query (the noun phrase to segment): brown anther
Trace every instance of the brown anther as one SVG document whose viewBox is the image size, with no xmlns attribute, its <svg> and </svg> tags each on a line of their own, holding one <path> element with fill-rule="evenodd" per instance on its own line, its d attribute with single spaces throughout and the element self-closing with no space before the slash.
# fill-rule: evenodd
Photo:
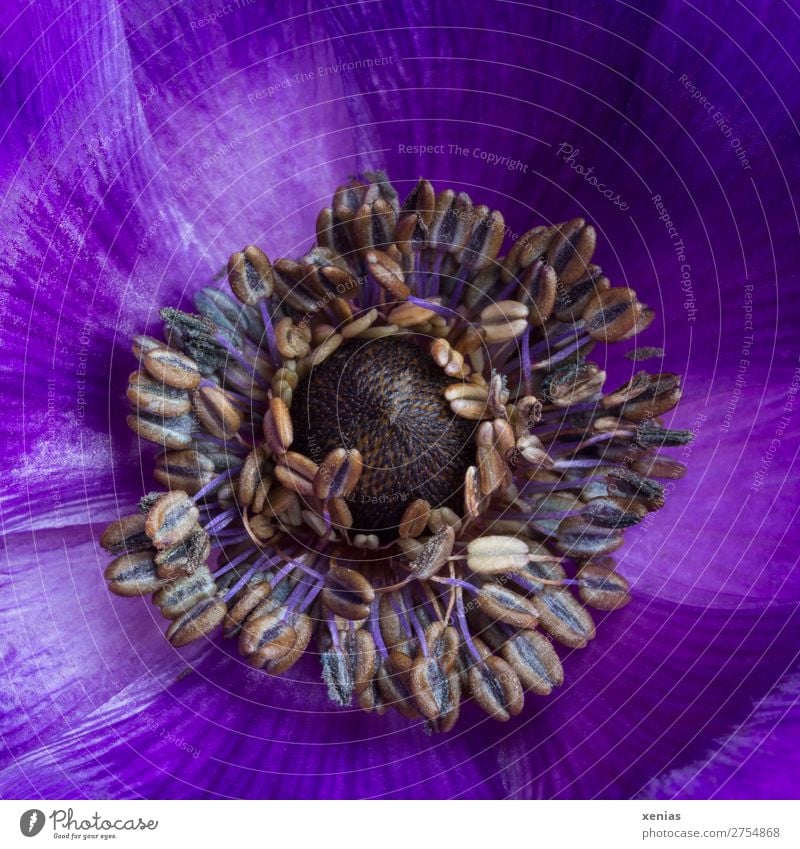
<svg viewBox="0 0 800 849">
<path fill-rule="evenodd" d="M 560 686 L 563 682 L 563 668 L 550 640 L 536 630 L 523 630 L 509 637 L 502 647 L 501 652 L 504 659 L 515 671 L 526 689 L 542 696 L 549 695 L 554 687 Z"/>
<path fill-rule="evenodd" d="M 572 516 L 564 519 L 559 523 L 554 544 L 559 551 L 571 557 L 584 558 L 610 553 L 618 549 L 624 542 L 621 530 L 603 528 L 591 522 L 582 516 Z"/>
<path fill-rule="evenodd" d="M 429 579 L 438 573 L 450 557 L 455 541 L 455 532 L 453 527 L 444 523 L 422 546 L 416 553 L 409 567 L 414 578 L 421 581 Z"/>
<path fill-rule="evenodd" d="M 276 675 L 282 674 L 287 671 L 300 659 L 307 648 L 314 630 L 312 619 L 306 614 L 301 614 L 294 617 L 292 624 L 296 637 L 295 643 L 287 653 L 279 659 L 268 661 L 262 668 L 269 673 Z"/>
<path fill-rule="evenodd" d="M 354 644 L 355 663 L 354 676 L 355 692 L 357 696 L 365 691 L 370 685 L 377 668 L 377 652 L 374 640 L 368 629 L 358 629 L 353 636 Z"/>
<path fill-rule="evenodd" d="M 595 626 L 590 615 L 568 590 L 561 588 L 548 588 L 534 595 L 532 602 L 539 615 L 540 622 L 543 628 L 559 642 L 571 648 L 583 648 L 595 635 Z"/>
<path fill-rule="evenodd" d="M 599 266 L 591 265 L 584 276 L 574 283 L 568 286 L 562 283 L 557 289 L 557 294 L 554 312 L 556 320 L 564 322 L 574 322 L 580 320 L 587 304 L 596 294 L 609 289 L 611 285 L 609 279 L 602 274 L 602 270 Z"/>
<path fill-rule="evenodd" d="M 413 253 L 421 250 L 427 238 L 427 230 L 418 213 L 413 212 L 402 217 L 398 222 L 393 235 L 394 243 L 404 257 L 410 257 Z"/>
<path fill-rule="evenodd" d="M 201 381 L 201 374 L 197 363 L 186 355 L 167 348 L 153 348 L 146 353 L 143 360 L 144 367 L 149 374 L 158 381 L 172 388 L 183 390 L 192 390 L 197 388 Z"/>
<path fill-rule="evenodd" d="M 404 328 L 418 326 L 428 322 L 437 315 L 435 311 L 431 310 L 409 301 L 405 301 L 391 310 L 387 317 L 387 322 L 396 326 Z M 436 304 L 440 299 L 436 299 Z"/>
<path fill-rule="evenodd" d="M 420 654 L 414 661 L 408 675 L 408 685 L 420 713 L 428 720 L 434 720 L 442 714 L 448 713 L 451 708 L 451 701 L 448 676 L 436 658 Z"/>
<path fill-rule="evenodd" d="M 500 276 L 503 283 L 509 283 L 515 279 L 521 279 L 522 273 L 535 263 L 540 263 L 556 231 L 554 227 L 546 226 L 537 226 L 523 234 L 511 247 L 501 265 Z"/>
<path fill-rule="evenodd" d="M 328 500 L 327 505 L 330 514 L 331 522 L 334 526 L 347 530 L 353 526 L 353 517 L 345 499 L 340 497 L 335 497 Z"/>
<path fill-rule="evenodd" d="M 502 301 L 486 307 L 481 314 L 481 333 L 484 340 L 489 344 L 502 344 L 519 337 L 527 330 L 529 310 L 526 305 L 517 301 Z"/>
<path fill-rule="evenodd" d="M 226 440 L 234 437 L 242 425 L 242 416 L 223 389 L 216 386 L 203 386 L 193 393 L 194 408 L 198 419 L 208 433 L 220 439 Z"/>
<path fill-rule="evenodd" d="M 251 579 L 239 593 L 235 603 L 227 612 L 225 619 L 224 636 L 229 638 L 237 634 L 247 618 L 256 607 L 271 596 L 271 585 L 267 580 L 259 579 Z"/>
<path fill-rule="evenodd" d="M 253 245 L 249 245 L 239 252 L 232 254 L 228 262 L 227 271 L 229 284 L 236 297 L 244 304 L 250 306 L 255 306 L 258 302 L 267 298 L 272 294 L 273 288 L 272 268 L 269 260 L 262 250 Z"/>
<path fill-rule="evenodd" d="M 375 594 L 371 584 L 364 576 L 355 570 L 333 564 L 326 575 L 326 585 L 321 594 L 321 601 L 331 612 L 348 620 L 363 620 L 369 615 L 370 607 L 375 598 Z"/>
<path fill-rule="evenodd" d="M 479 272 L 489 266 L 495 261 L 503 241 L 505 229 L 504 216 L 498 211 L 489 211 L 488 207 L 482 205 L 474 209 L 471 229 L 462 249 L 456 255 L 456 260 L 473 273 Z"/>
<path fill-rule="evenodd" d="M 431 507 L 430 503 L 423 499 L 416 499 L 409 504 L 403 514 L 398 527 L 398 534 L 400 538 L 418 538 L 423 532 L 427 524 L 430 513 Z"/>
<path fill-rule="evenodd" d="M 471 234 L 474 217 L 473 205 L 469 195 L 464 192 L 459 192 L 453 202 L 452 213 L 453 219 L 451 240 L 447 249 L 450 255 L 455 256 L 467 242 Z M 454 270 L 458 267 L 457 261 L 453 258 Z"/>
<path fill-rule="evenodd" d="M 436 195 L 430 223 L 428 229 L 427 247 L 433 249 L 447 249 L 451 246 L 456 222 L 456 214 L 454 208 L 454 203 L 456 195 L 452 189 L 446 189 Z"/>
<path fill-rule="evenodd" d="M 346 253 L 349 247 L 349 238 L 343 225 L 337 219 L 332 209 L 328 207 L 321 210 L 316 219 L 315 231 L 318 245 L 333 250 L 339 253 Z"/>
<path fill-rule="evenodd" d="M 251 450 L 246 459 L 239 475 L 236 487 L 237 500 L 242 509 L 252 507 L 258 491 L 263 483 L 271 484 L 271 480 L 268 473 L 269 467 L 268 459 L 269 455 L 263 446 L 258 446 Z"/>
<path fill-rule="evenodd" d="M 338 498 L 345 497 L 352 493 L 359 481 L 363 466 L 361 453 L 356 449 L 337 448 L 326 455 L 319 467 L 313 480 L 313 494 L 320 499 Z"/>
<path fill-rule="evenodd" d="M 505 376 L 493 371 L 489 384 L 488 404 L 493 414 L 495 419 L 506 419 L 508 415 L 506 407 L 510 397 L 510 393 L 508 389 L 507 380 Z"/>
<path fill-rule="evenodd" d="M 276 261 L 273 266 L 273 281 L 275 294 L 281 301 L 286 306 L 303 314 L 313 315 L 320 309 L 320 297 L 309 291 L 313 282 L 309 274 L 309 269 L 307 265 L 289 259 L 283 258 Z"/>
<path fill-rule="evenodd" d="M 339 332 L 344 340 L 352 339 L 357 337 L 371 327 L 375 322 L 379 315 L 378 310 L 374 308 L 352 320 L 352 322 L 341 327 Z"/>
<path fill-rule="evenodd" d="M 478 469 L 481 494 L 485 497 L 490 495 L 500 488 L 510 475 L 508 467 L 498 451 L 492 446 L 479 446 L 476 451 L 476 460 Z"/>
<path fill-rule="evenodd" d="M 251 665 L 259 668 L 270 662 L 282 659 L 295 646 L 298 636 L 293 626 L 287 620 L 285 609 L 279 608 L 275 611 L 262 616 L 250 616 L 245 620 L 239 635 L 239 652 L 246 657 Z"/>
<path fill-rule="evenodd" d="M 477 384 L 461 382 L 450 384 L 444 389 L 444 398 L 449 401 L 476 401 L 480 402 L 485 406 L 488 399 L 488 391 L 487 387 Z"/>
<path fill-rule="evenodd" d="M 435 339 L 431 344 L 430 349 L 431 355 L 435 363 L 444 370 L 445 374 L 452 377 L 466 377 L 467 369 L 465 368 L 463 355 L 459 352 L 453 349 L 445 339 Z"/>
<path fill-rule="evenodd" d="M 171 580 L 183 575 L 189 575 L 206 563 L 211 551 L 211 543 L 208 534 L 198 526 L 195 531 L 184 541 L 176 546 L 158 552 L 155 558 L 158 576 L 163 579 Z"/>
<path fill-rule="evenodd" d="M 519 457 L 531 466 L 546 469 L 552 467 L 554 462 L 539 438 L 535 435 L 530 433 L 517 439 L 516 448 Z"/>
<path fill-rule="evenodd" d="M 431 655 L 437 659 L 443 671 L 447 673 L 457 665 L 460 642 L 458 631 L 453 626 L 449 626 L 443 621 L 431 622 L 425 630 L 425 642 Z"/>
<path fill-rule="evenodd" d="M 418 215 L 422 225 L 427 229 L 432 223 L 436 202 L 436 198 L 431 182 L 420 177 L 416 185 L 405 199 L 399 213 L 399 217 L 401 220 L 407 215 L 414 213 Z"/>
<path fill-rule="evenodd" d="M 315 348 L 323 344 L 331 336 L 336 332 L 334 327 L 330 324 L 322 321 L 315 322 L 311 328 L 311 347 Z"/>
<path fill-rule="evenodd" d="M 132 597 L 149 595 L 163 586 L 165 582 L 158 577 L 154 560 L 154 552 L 151 550 L 122 555 L 116 558 L 109 563 L 104 572 L 104 577 L 109 583 L 109 588 L 114 594 L 125 597 Z"/>
<path fill-rule="evenodd" d="M 316 282 L 315 290 L 320 296 L 330 300 L 334 292 L 338 294 L 332 301 L 332 306 L 339 302 L 338 312 L 350 312 L 343 298 L 353 297 L 358 289 L 358 280 L 342 260 L 334 255 L 331 263 L 324 263 L 315 268 L 314 275 Z"/>
<path fill-rule="evenodd" d="M 631 527 L 639 522 L 649 512 L 645 505 L 633 499 L 622 496 L 601 495 L 591 499 L 583 510 L 581 516 L 592 524 L 598 527 L 616 529 Z"/>
<path fill-rule="evenodd" d="M 304 455 L 294 451 L 290 451 L 280 456 L 278 464 L 274 469 L 274 474 L 279 483 L 288 489 L 293 490 L 299 494 L 307 497 L 315 494 L 313 484 L 319 469 L 316 463 Z"/>
<path fill-rule="evenodd" d="M 355 247 L 362 251 L 374 248 L 384 249 L 393 241 L 393 235 L 397 220 L 397 214 L 391 205 L 381 197 L 370 204 L 366 203 L 359 208 L 351 224 L 351 231 Z"/>
<path fill-rule="evenodd" d="M 151 542 L 145 531 L 146 514 L 137 513 L 123 517 L 107 526 L 100 537 L 100 545 L 107 551 L 113 554 L 130 554 L 151 548 Z"/>
<path fill-rule="evenodd" d="M 385 252 L 373 250 L 368 252 L 365 256 L 365 260 L 368 272 L 376 281 L 394 300 L 406 300 L 410 294 L 410 290 L 404 281 L 404 276 L 400 265 L 396 262 Z"/>
<path fill-rule="evenodd" d="M 141 370 L 132 373 L 129 378 L 127 397 L 138 410 L 156 416 L 171 418 L 181 416 L 191 411 L 191 400 L 187 391 L 174 388 L 163 382 L 154 378 L 145 371 Z"/>
<path fill-rule="evenodd" d="M 517 628 L 535 628 L 539 619 L 537 609 L 530 600 L 503 584 L 489 581 L 482 584 L 476 597 L 477 604 L 481 611 L 492 620 L 502 622 Z"/>
<path fill-rule="evenodd" d="M 547 376 L 542 387 L 546 400 L 555 406 L 561 408 L 566 408 L 592 398 L 601 391 L 606 378 L 606 373 L 599 368 L 594 362 L 587 361 L 569 363 L 559 368 Z"/>
<path fill-rule="evenodd" d="M 166 451 L 156 458 L 153 473 L 154 478 L 165 487 L 172 490 L 182 490 L 190 495 L 194 495 L 201 489 L 213 480 L 216 475 L 216 469 L 214 461 L 206 455 L 196 450 Z"/>
<path fill-rule="evenodd" d="M 296 325 L 290 317 L 284 317 L 275 326 L 275 339 L 278 350 L 283 357 L 289 359 L 307 356 L 310 350 L 311 330 L 307 325 Z"/>
<path fill-rule="evenodd" d="M 399 616 L 392 603 L 393 595 L 385 594 L 380 597 L 378 609 L 378 623 L 382 638 L 389 651 L 404 646 L 406 638 Z"/>
<path fill-rule="evenodd" d="M 470 466 L 465 474 L 464 485 L 464 501 L 466 514 L 470 519 L 474 519 L 478 517 L 482 511 L 484 505 L 480 490 L 480 480 L 477 466 Z"/>
<path fill-rule="evenodd" d="M 608 343 L 623 340 L 636 325 L 644 306 L 638 300 L 634 290 L 623 287 L 616 287 L 597 292 L 590 298 L 583 311 L 582 316 L 589 335 L 595 340 Z"/>
<path fill-rule="evenodd" d="M 339 348 L 343 341 L 343 336 L 339 333 L 329 333 L 326 337 L 312 352 L 309 356 L 310 366 L 313 368 L 321 364 Z"/>
<path fill-rule="evenodd" d="M 481 641 L 476 639 L 475 643 L 485 656 L 482 661 L 474 663 L 469 669 L 468 676 L 470 691 L 474 699 L 483 710 L 494 719 L 503 722 L 520 713 L 524 705 L 524 692 L 519 678 L 510 664 L 501 658 L 489 653 Z"/>
<path fill-rule="evenodd" d="M 445 507 L 443 508 L 437 508 L 431 511 L 428 524 L 429 529 L 434 533 L 445 527 L 451 527 L 456 532 L 460 531 L 462 523 L 460 517 L 450 508 Z"/>
<path fill-rule="evenodd" d="M 528 322 L 534 329 L 541 329 L 550 318 L 555 308 L 558 288 L 558 278 L 553 268 L 541 262 L 537 262 L 522 273 L 519 283 L 521 296 L 529 306 Z"/>
<path fill-rule="evenodd" d="M 580 596 L 585 603 L 597 609 L 604 610 L 612 610 L 619 609 L 627 605 L 631 600 L 628 582 L 615 571 L 615 564 L 612 558 L 603 557 L 586 562 L 580 569 L 577 576 L 580 583 Z"/>
<path fill-rule="evenodd" d="M 292 444 L 293 438 L 293 427 L 289 410 L 284 402 L 279 398 L 270 399 L 269 409 L 264 416 L 263 427 L 266 444 L 274 455 L 280 455 L 286 452 Z"/>
<path fill-rule="evenodd" d="M 264 509 L 257 515 L 262 515 L 265 517 L 273 517 L 284 513 L 292 508 L 297 502 L 297 493 L 283 486 L 274 486 L 266 493 Z"/>
<path fill-rule="evenodd" d="M 207 636 L 223 622 L 227 608 L 225 602 L 215 598 L 202 598 L 193 607 L 174 620 L 167 629 L 166 636 L 170 643 L 176 647 L 183 647 L 194 641 Z"/>
<path fill-rule="evenodd" d="M 147 335 L 135 335 L 132 340 L 131 350 L 137 361 L 141 362 L 148 353 L 156 348 L 161 348 L 165 347 L 164 341 Z"/>
<path fill-rule="evenodd" d="M 532 433 L 535 426 L 541 419 L 542 411 L 542 404 L 540 400 L 534 396 L 525 396 L 517 400 L 514 409 L 513 423 L 515 432 L 517 437 L 521 437 Z"/>
<path fill-rule="evenodd" d="M 618 408 L 618 414 L 631 421 L 641 421 L 662 415 L 670 410 L 677 404 L 681 397 L 680 376 L 672 373 L 650 374 L 643 371 L 638 373 L 627 383 L 602 399 L 602 404 L 605 409 Z"/>
<path fill-rule="evenodd" d="M 189 496 L 185 492 L 177 490 L 164 494 L 150 507 L 145 524 L 145 531 L 157 549 L 166 549 L 177 545 L 184 541 L 196 529 L 199 516 L 199 510 Z"/>
<path fill-rule="evenodd" d="M 153 603 L 160 608 L 162 615 L 169 619 L 175 619 L 192 608 L 203 599 L 214 595 L 216 588 L 213 578 L 207 566 L 201 566 L 190 575 L 179 577 L 156 591 L 153 595 Z"/>
<path fill-rule="evenodd" d="M 272 520 L 273 517 L 266 515 L 262 512 L 247 518 L 247 526 L 252 534 L 260 544 L 265 542 L 273 537 L 276 532 L 276 526 Z"/>
<path fill-rule="evenodd" d="M 664 455 L 654 455 L 635 460 L 631 465 L 631 470 L 644 477 L 652 477 L 656 478 L 677 480 L 682 478 L 686 472 L 686 465 Z"/>
<path fill-rule="evenodd" d="M 479 328 L 470 325 L 466 329 L 457 339 L 453 347 L 455 351 L 463 356 L 478 357 L 483 358 L 485 341 L 482 332 Z"/>
<path fill-rule="evenodd" d="M 559 226 L 550 243 L 547 250 L 547 262 L 555 271 L 562 283 L 568 286 L 582 278 L 586 273 L 596 246 L 596 234 L 595 229 L 581 218 L 577 218 Z"/>
<path fill-rule="evenodd" d="M 414 698 L 410 693 L 406 682 L 408 676 L 393 671 L 383 663 L 379 668 L 376 678 L 378 688 L 386 704 L 394 709 L 407 719 L 414 719 L 419 716 Z"/>
</svg>

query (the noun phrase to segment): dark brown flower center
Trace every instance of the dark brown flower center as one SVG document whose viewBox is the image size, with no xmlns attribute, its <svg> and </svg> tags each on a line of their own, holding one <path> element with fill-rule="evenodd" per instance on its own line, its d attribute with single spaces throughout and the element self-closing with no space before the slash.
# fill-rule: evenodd
<svg viewBox="0 0 800 849">
<path fill-rule="evenodd" d="M 295 438 L 293 448 L 319 463 L 329 451 L 342 447 L 360 450 L 364 465 L 359 484 L 347 501 L 354 519 L 353 532 L 376 533 L 383 542 L 394 538 L 401 518 L 409 503 L 422 498 L 435 507 L 449 506 L 461 515 L 463 508 L 463 484 L 465 472 L 474 461 L 474 423 L 454 416 L 443 396 L 443 389 L 451 382 L 415 342 L 406 339 L 350 340 L 311 372 L 298 387 L 291 409 Z"/>
</svg>

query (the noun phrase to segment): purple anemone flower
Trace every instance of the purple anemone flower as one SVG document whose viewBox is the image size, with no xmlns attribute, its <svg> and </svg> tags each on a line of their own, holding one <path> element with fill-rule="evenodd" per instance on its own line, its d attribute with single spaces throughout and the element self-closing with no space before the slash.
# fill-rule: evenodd
<svg viewBox="0 0 800 849">
<path fill-rule="evenodd" d="M 9 11 L 0 42 L 6 111 L 2 150 L 2 396 L 6 485 L 3 490 L 3 693 L 0 795 L 5 798 L 792 798 L 798 794 L 800 579 L 795 531 L 800 372 L 797 347 L 798 217 L 792 190 L 798 179 L 798 30 L 792 9 L 778 5 L 730 6 L 723 17 L 677 0 L 649 10 L 622 4 L 536 6 L 492 0 L 468 9 L 457 3 L 392 4 L 380 1 L 309 10 L 307 4 L 158 4 L 28 5 Z M 381 170 L 406 197 L 423 174 L 439 191 L 451 186 L 504 213 L 506 247 L 533 226 L 582 218 L 594 225 L 605 274 L 655 309 L 656 320 L 602 363 L 612 388 L 627 382 L 648 356 L 662 374 L 681 374 L 683 396 L 668 425 L 694 434 L 672 454 L 688 468 L 683 480 L 666 482 L 664 507 L 630 528 L 615 558 L 631 589 L 631 604 L 596 617 L 598 633 L 586 649 L 561 653 L 565 682 L 544 700 L 529 696 L 513 722 L 498 725 L 468 702 L 448 735 L 428 735 L 421 721 L 332 707 L 317 665 L 300 663 L 282 678 L 251 669 L 223 642 L 203 639 L 180 651 L 164 640 L 160 614 L 147 601 L 110 598 L 103 575 L 108 559 L 96 539 L 154 486 L 151 456 L 125 424 L 132 337 L 161 331 L 160 307 L 191 310 L 194 294 L 221 281 L 230 252 L 255 243 L 276 256 L 301 257 L 312 245 L 317 214 L 347 177 Z"/>
</svg>

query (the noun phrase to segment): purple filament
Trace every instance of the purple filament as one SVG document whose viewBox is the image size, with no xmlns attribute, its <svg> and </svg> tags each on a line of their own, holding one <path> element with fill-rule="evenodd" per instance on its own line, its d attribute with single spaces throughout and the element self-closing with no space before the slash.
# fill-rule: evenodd
<svg viewBox="0 0 800 849">
<path fill-rule="evenodd" d="M 218 529 L 226 527 L 238 514 L 238 507 L 233 507 L 219 514 L 205 525 L 203 528 L 207 533 L 212 534 Z"/>
<path fill-rule="evenodd" d="M 475 646 L 472 640 L 467 622 L 463 599 L 463 595 L 457 592 L 456 603 L 456 616 L 461 635 L 470 652 L 478 662 L 482 661 L 481 655 Z"/>
<path fill-rule="evenodd" d="M 381 633 L 378 619 L 379 615 L 379 603 L 377 599 L 373 602 L 370 613 L 370 629 L 375 643 L 379 653 L 384 660 L 388 660 L 389 654 Z"/>
<path fill-rule="evenodd" d="M 282 363 L 282 359 L 278 350 L 275 338 L 274 328 L 271 317 L 268 312 L 267 305 L 265 300 L 260 300 L 260 307 L 261 314 L 264 325 L 268 351 L 274 365 L 278 365 Z"/>
<path fill-rule="evenodd" d="M 426 300 L 412 296 L 409 296 L 407 301 L 412 303 L 424 309 L 429 310 L 446 318 L 452 318 L 455 313 L 451 308 Z"/>
<path fill-rule="evenodd" d="M 590 338 L 587 334 L 579 335 L 576 340 L 547 359 L 538 361 L 534 368 L 538 370 L 548 370 L 554 365 L 569 357 L 577 350 L 588 342 Z"/>
<path fill-rule="evenodd" d="M 531 329 L 529 325 L 520 342 L 522 351 L 521 361 L 522 363 L 522 372 L 524 376 L 525 391 L 528 395 L 532 395 L 533 391 L 532 387 L 531 370 L 532 364 L 530 350 L 530 339 Z"/>
<path fill-rule="evenodd" d="M 269 388 L 270 384 L 262 378 L 255 369 L 253 363 L 249 360 L 228 341 L 223 334 L 218 333 L 213 336 L 213 340 L 229 354 L 247 373 L 252 375 L 253 379 L 260 383 L 264 387 Z"/>
<path fill-rule="evenodd" d="M 256 563 L 250 567 L 225 595 L 224 599 L 226 602 L 240 591 L 250 579 L 257 569 L 259 565 Z"/>
<path fill-rule="evenodd" d="M 204 497 L 208 493 L 213 491 L 232 475 L 237 473 L 242 468 L 243 464 L 228 469 L 223 472 L 198 491 L 192 498 L 196 502 Z"/>
<path fill-rule="evenodd" d="M 425 638 L 424 629 L 416 614 L 416 609 L 411 598 L 409 589 L 406 585 L 401 592 L 401 599 L 407 611 L 408 615 L 417 637 L 423 656 L 428 657 L 428 647 Z"/>
<path fill-rule="evenodd" d="M 324 581 L 317 581 L 312 586 L 298 608 L 298 612 L 302 612 L 309 608 L 321 591 L 324 585 Z"/>
<path fill-rule="evenodd" d="M 231 560 L 214 573 L 215 578 L 222 576 L 236 567 L 241 563 L 251 556 L 256 549 L 254 546 Z M 259 560 L 263 560 L 266 558 L 262 558 Z"/>
</svg>

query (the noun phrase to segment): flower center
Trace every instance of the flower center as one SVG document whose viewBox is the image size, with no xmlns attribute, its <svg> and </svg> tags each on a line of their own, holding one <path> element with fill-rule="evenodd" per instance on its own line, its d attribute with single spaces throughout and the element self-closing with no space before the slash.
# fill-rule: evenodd
<svg viewBox="0 0 800 849">
<path fill-rule="evenodd" d="M 424 498 L 433 508 L 447 506 L 462 514 L 464 473 L 474 461 L 473 422 L 454 416 L 442 392 L 452 381 L 441 372 L 424 351 L 409 339 L 385 339 L 349 341 L 308 375 L 298 388 L 291 409 L 295 438 L 294 448 L 319 463 L 329 451 L 341 447 L 358 449 L 362 455 L 363 471 L 357 487 L 348 499 L 354 532 L 375 533 L 384 543 L 396 537 L 398 524 L 409 502 Z"/>
</svg>

